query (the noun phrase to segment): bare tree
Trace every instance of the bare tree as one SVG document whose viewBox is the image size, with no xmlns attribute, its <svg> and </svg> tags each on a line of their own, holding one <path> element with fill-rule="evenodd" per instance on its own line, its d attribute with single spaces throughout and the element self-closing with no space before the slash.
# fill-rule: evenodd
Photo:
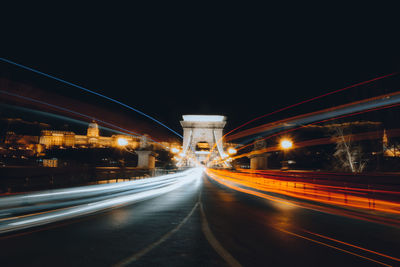
<svg viewBox="0 0 400 267">
<path fill-rule="evenodd" d="M 343 127 L 337 126 L 332 130 L 334 130 L 333 137 L 336 142 L 336 150 L 334 154 L 335 158 L 337 158 L 340 164 L 337 168 L 344 170 L 349 170 L 354 173 L 358 173 L 363 171 L 367 164 L 367 160 L 364 158 L 364 154 L 360 145 L 352 141 L 351 127 L 346 127 L 349 133 L 345 134 Z"/>
</svg>

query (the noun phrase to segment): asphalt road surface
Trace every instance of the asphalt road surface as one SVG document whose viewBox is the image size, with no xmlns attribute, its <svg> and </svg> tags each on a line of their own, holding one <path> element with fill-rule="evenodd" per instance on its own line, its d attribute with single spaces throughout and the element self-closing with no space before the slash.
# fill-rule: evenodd
<svg viewBox="0 0 400 267">
<path fill-rule="evenodd" d="M 386 266 L 400 266 L 400 227 L 389 226 L 330 214 L 271 201 L 236 191 L 223 186 L 203 174 L 203 177 L 173 191 L 149 200 L 91 215 L 0 236 L 0 266 L 246 266 Z"/>
</svg>

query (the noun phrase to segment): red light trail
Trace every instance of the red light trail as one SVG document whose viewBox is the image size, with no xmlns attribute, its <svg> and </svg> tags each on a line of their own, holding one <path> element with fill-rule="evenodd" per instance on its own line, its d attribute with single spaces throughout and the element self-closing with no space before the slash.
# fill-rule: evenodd
<svg viewBox="0 0 400 267">
<path fill-rule="evenodd" d="M 395 92 L 393 93 L 387 94 L 349 103 L 332 108 L 325 109 L 305 114 L 300 115 L 285 119 L 270 123 L 268 123 L 246 130 L 240 132 L 236 134 L 230 136 L 225 140 L 227 141 L 236 139 L 251 135 L 270 130 L 275 128 L 284 126 L 285 123 L 291 123 L 296 124 L 298 120 L 310 118 L 322 114 L 326 114 L 331 113 L 342 110 L 342 112 L 346 112 L 346 109 L 355 107 L 362 104 L 366 104 L 371 103 L 384 99 L 389 99 L 400 96 L 400 92 Z M 384 107 L 394 107 L 399 103 L 392 103 L 383 101 L 380 106 L 367 108 L 363 110 L 355 110 L 352 112 L 351 110 L 346 114 L 331 117 L 324 120 L 317 120 L 318 124 L 319 123 L 333 119 L 342 118 L 348 116 L 352 116 L 360 114 L 371 111 L 378 110 Z M 304 125 L 308 125 L 313 123 L 304 123 Z"/>
<path fill-rule="evenodd" d="M 393 76 L 398 74 L 398 72 L 388 74 L 365 81 L 348 86 L 343 88 L 326 93 L 306 100 L 282 108 L 255 118 L 233 129 L 222 136 L 211 149 L 211 152 L 215 149 L 216 145 L 227 136 L 232 133 L 245 126 L 253 122 L 258 120 L 289 109 L 312 101 L 323 98 L 327 96 L 335 94 L 352 88 L 370 83 L 386 78 Z M 235 139 L 234 137 L 230 137 L 232 138 L 228 138 L 231 140 Z"/>
<path fill-rule="evenodd" d="M 268 136 L 262 139 L 265 140 L 270 139 L 270 138 L 298 130 L 299 129 L 306 127 L 306 125 L 314 125 L 322 123 L 333 120 L 338 119 L 344 118 L 361 114 L 368 112 L 370 112 L 393 107 L 400 106 L 400 102 L 396 104 L 385 106 L 370 109 L 357 112 L 340 116 L 338 116 L 323 120 L 311 123 L 294 128 L 281 131 L 277 133 Z M 238 138 L 257 133 L 257 132 L 262 131 L 258 128 L 266 126 L 264 125 L 261 126 L 248 130 L 247 129 L 245 134 L 239 133 L 237 133 L 242 135 L 238 136 L 240 137 L 234 136 Z M 254 142 L 245 145 L 238 148 L 237 147 L 237 151 L 239 151 L 254 144 Z M 308 113 L 311 114 L 316 114 L 324 111 L 317 111 L 319 112 Z M 273 122 L 274 125 L 278 123 L 283 123 L 281 120 L 280 122 L 274 123 Z M 253 133 L 249 131 L 252 130 L 255 129 Z M 241 155 L 236 157 L 237 158 L 242 157 Z M 261 130 L 265 132 L 265 129 Z M 291 119 L 295 118 L 294 116 L 293 118 L 289 118 Z M 345 105 L 349 105 L 351 104 L 347 104 Z M 266 125 L 270 125 L 272 124 L 268 124 Z M 230 140 L 232 137 L 228 139 Z M 269 127 L 272 128 L 272 126 Z"/>
<path fill-rule="evenodd" d="M 355 84 L 336 90 L 308 99 L 297 103 L 277 110 L 261 116 L 255 118 L 235 128 L 227 133 L 222 137 L 224 137 L 241 128 L 253 122 L 266 117 L 283 111 L 303 104 L 322 98 L 331 95 L 359 86 L 363 85 L 379 80 L 399 74 L 396 72 L 394 73 L 388 74 L 383 76 L 377 77 L 373 79 L 365 81 Z"/>
</svg>

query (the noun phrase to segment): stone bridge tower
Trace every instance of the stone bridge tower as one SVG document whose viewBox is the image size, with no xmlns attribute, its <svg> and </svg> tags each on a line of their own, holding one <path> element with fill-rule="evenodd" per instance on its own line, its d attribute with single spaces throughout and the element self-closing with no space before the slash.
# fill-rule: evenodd
<svg viewBox="0 0 400 267">
<path fill-rule="evenodd" d="M 194 155 L 199 162 L 203 163 L 209 156 L 214 145 L 217 143 L 217 147 L 213 149 L 222 158 L 227 156 L 223 149 L 223 144 L 221 139 L 223 135 L 223 129 L 226 123 L 226 117 L 217 115 L 183 115 L 183 120 L 180 122 L 183 128 L 183 155 L 187 155 L 194 152 Z"/>
</svg>

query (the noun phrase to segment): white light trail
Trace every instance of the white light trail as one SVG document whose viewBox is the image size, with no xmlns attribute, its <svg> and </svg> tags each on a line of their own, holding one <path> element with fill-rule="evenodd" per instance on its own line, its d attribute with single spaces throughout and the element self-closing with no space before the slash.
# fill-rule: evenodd
<svg viewBox="0 0 400 267">
<path fill-rule="evenodd" d="M 35 193 L 24 194 L 20 195 L 4 197 L 0 198 L 0 210 L 11 207 L 34 204 L 47 201 L 56 201 L 79 198 L 88 197 L 96 195 L 101 195 L 119 192 L 158 184 L 163 181 L 173 179 L 187 175 L 192 170 L 188 170 L 183 172 L 156 177 L 138 180 L 113 184 L 92 185 L 62 189 L 52 190 L 47 190 Z"/>
<path fill-rule="evenodd" d="M 153 198 L 172 191 L 184 185 L 186 185 L 194 181 L 199 180 L 203 172 L 203 168 L 194 168 L 178 174 L 168 175 L 136 181 L 133 182 L 140 182 L 146 184 L 150 187 L 148 190 L 137 192 L 131 194 L 119 196 L 112 196 L 108 199 L 97 201 L 76 206 L 69 207 L 39 214 L 38 213 L 14 218 L 0 222 L 0 233 L 4 233 L 41 225 L 85 215 L 101 211 L 107 209 L 114 208 L 146 200 L 146 199 Z M 41 194 L 41 201 L 47 201 L 50 196 L 51 202 L 53 199 L 51 193 Z M 165 185 L 165 180 L 172 180 Z M 103 195 L 108 191 L 103 188 Z M 57 192 L 55 193 L 59 194 L 62 192 Z"/>
</svg>

